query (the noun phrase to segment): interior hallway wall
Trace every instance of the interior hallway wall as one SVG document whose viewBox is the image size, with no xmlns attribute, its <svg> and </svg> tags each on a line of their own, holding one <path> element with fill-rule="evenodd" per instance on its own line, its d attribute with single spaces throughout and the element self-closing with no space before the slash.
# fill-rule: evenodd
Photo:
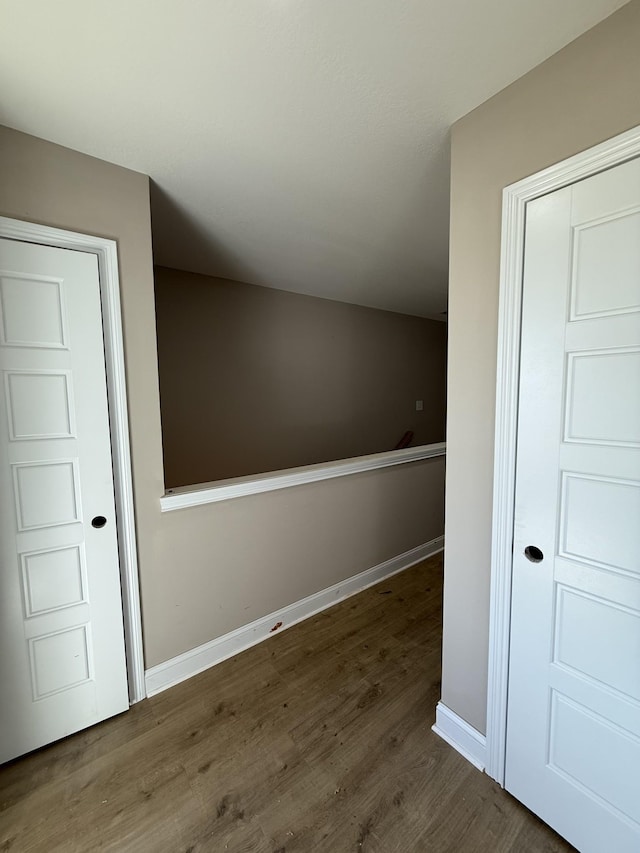
<svg viewBox="0 0 640 853">
<path fill-rule="evenodd" d="M 165 514 L 160 513 L 160 497 L 164 492 L 157 363 L 148 177 L 11 129 L 0 127 L 0 215 L 114 239 L 118 246 L 141 588 L 146 667 L 159 663 L 443 534 L 444 458 L 436 459 Z"/>
<path fill-rule="evenodd" d="M 413 446 L 445 441 L 446 323 L 165 268 L 155 267 L 158 349 L 165 476 L 167 488 L 277 470 L 392 450 L 407 430 L 414 431 Z M 416 411 L 416 400 L 423 400 L 423 411 Z"/>
<path fill-rule="evenodd" d="M 639 124 L 640 118 L 640 1 L 633 1 L 455 124 L 452 133 L 452 158 L 448 397 L 445 591 L 442 702 L 483 733 L 486 725 L 494 424 L 502 189 L 506 186 Z"/>
</svg>

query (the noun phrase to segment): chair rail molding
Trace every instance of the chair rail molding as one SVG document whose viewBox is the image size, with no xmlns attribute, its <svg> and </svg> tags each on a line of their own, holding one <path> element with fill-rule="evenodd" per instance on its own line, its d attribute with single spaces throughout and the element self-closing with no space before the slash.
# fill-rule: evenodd
<svg viewBox="0 0 640 853">
<path fill-rule="evenodd" d="M 520 344 L 521 336 L 522 280 L 524 257 L 525 215 L 528 202 L 640 155 L 640 127 L 636 127 L 511 185 L 503 189 L 501 263 L 500 269 L 494 458 L 490 611 L 486 747 L 486 773 L 503 786 L 505 775 L 507 703 L 510 625 L 511 584 L 515 486 Z"/>
<path fill-rule="evenodd" d="M 278 471 L 182 487 L 168 490 L 160 500 L 162 513 L 208 503 L 216 502 L 319 481 L 437 457 L 446 455 L 446 444 L 443 442 L 358 457 Z"/>
</svg>

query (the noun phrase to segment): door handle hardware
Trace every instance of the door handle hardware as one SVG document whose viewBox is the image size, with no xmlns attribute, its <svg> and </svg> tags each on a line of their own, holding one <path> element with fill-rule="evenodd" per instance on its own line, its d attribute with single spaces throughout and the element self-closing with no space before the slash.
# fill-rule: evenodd
<svg viewBox="0 0 640 853">
<path fill-rule="evenodd" d="M 93 527 L 99 529 L 105 526 L 107 522 L 107 520 L 104 516 L 98 515 L 92 519 L 91 523 Z"/>
<path fill-rule="evenodd" d="M 544 554 L 537 546 L 533 545 L 528 545 L 524 550 L 524 554 L 526 558 L 530 561 L 534 563 L 538 563 L 542 562 L 544 558 Z"/>
</svg>

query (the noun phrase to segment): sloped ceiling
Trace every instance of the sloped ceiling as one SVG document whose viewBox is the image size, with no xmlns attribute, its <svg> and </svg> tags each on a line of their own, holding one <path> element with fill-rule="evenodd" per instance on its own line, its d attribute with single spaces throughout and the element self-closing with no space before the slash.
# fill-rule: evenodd
<svg viewBox="0 0 640 853">
<path fill-rule="evenodd" d="M 155 261 L 163 265 L 418 315 L 437 315 L 446 308 L 448 237 L 448 132 L 452 123 L 621 6 L 618 0 L 255 0 L 0 0 L 0 123 L 151 175 Z"/>
</svg>

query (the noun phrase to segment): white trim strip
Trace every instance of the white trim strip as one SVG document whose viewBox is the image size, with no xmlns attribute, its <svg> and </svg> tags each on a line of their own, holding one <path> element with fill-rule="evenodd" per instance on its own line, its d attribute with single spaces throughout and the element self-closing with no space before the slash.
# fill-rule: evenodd
<svg viewBox="0 0 640 853">
<path fill-rule="evenodd" d="M 118 521 L 118 542 L 120 562 L 129 697 L 132 704 L 145 698 L 144 669 L 136 538 L 127 400 L 118 269 L 117 244 L 113 240 L 77 233 L 29 222 L 0 217 L 0 237 L 96 254 L 98 261 L 103 323 L 116 506 Z"/>
<path fill-rule="evenodd" d="M 513 538 L 521 318 L 525 215 L 527 202 L 640 155 L 640 127 L 637 127 L 505 188 L 503 194 L 502 237 L 499 300 L 495 438 L 494 447 L 494 487 L 492 537 L 486 752 L 486 772 L 503 786 L 505 775 L 508 672 L 509 656 L 512 548 Z"/>
<path fill-rule="evenodd" d="M 436 723 L 431 727 L 433 731 L 461 754 L 468 761 L 481 771 L 485 769 L 486 751 L 486 738 L 440 701 L 436 708 Z"/>
<path fill-rule="evenodd" d="M 426 558 L 443 551 L 445 537 L 441 536 L 292 604 L 149 669 L 146 673 L 147 696 L 151 696 L 171 687 L 273 636 L 274 626 L 278 625 L 278 631 L 284 630 L 383 580 L 404 570 Z"/>
<path fill-rule="evenodd" d="M 226 500 L 319 481 L 446 455 L 446 443 L 440 443 L 392 451 L 325 463 L 289 469 L 278 472 L 272 472 L 171 489 L 160 500 L 162 513 L 189 507 Z"/>
</svg>

